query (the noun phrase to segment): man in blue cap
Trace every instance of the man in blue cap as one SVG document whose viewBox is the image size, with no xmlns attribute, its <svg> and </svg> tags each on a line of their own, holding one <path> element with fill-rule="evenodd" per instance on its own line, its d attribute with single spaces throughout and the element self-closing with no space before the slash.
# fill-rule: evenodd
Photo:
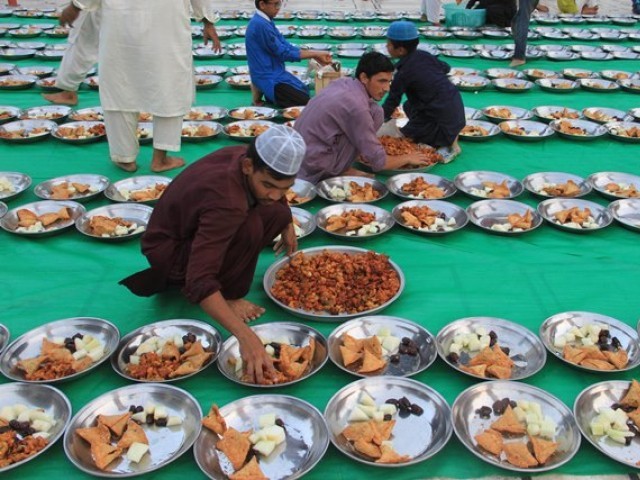
<svg viewBox="0 0 640 480">
<path fill-rule="evenodd" d="M 405 94 L 407 99 L 403 106 L 409 122 L 399 130 L 402 134 L 418 143 L 423 143 L 436 147 L 452 147 L 454 157 L 461 151 L 457 141 L 458 135 L 465 125 L 464 107 L 460 94 L 447 76 L 450 66 L 429 53 L 417 49 L 419 41 L 418 32 L 414 24 L 408 21 L 396 21 L 391 24 L 387 32 L 387 48 L 391 57 L 400 59 L 396 65 L 396 72 L 387 98 L 383 105 L 385 119 L 389 120 Z"/>
</svg>

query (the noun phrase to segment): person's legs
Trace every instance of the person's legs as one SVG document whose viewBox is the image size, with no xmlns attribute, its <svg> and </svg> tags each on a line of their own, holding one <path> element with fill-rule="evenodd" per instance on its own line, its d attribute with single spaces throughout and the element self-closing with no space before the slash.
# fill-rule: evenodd
<svg viewBox="0 0 640 480">
<path fill-rule="evenodd" d="M 426 0 L 427 4 L 426 14 L 427 16 L 427 20 L 432 24 L 436 26 L 440 25 L 440 20 L 441 0 Z"/>
<path fill-rule="evenodd" d="M 275 86 L 275 102 L 279 107 L 284 108 L 306 105 L 310 99 L 308 92 L 300 90 L 288 84 L 280 83 Z"/>
<path fill-rule="evenodd" d="M 427 12 L 427 4 L 428 0 L 421 0 L 420 10 L 421 16 L 421 21 L 425 21 L 425 23 L 428 19 Z"/>
<path fill-rule="evenodd" d="M 219 279 L 222 286 L 221 292 L 226 300 L 238 300 L 246 296 L 253 280 L 259 254 L 264 247 L 272 244 L 274 239 L 292 220 L 290 208 L 282 203 L 278 202 L 270 205 L 261 205 L 252 210 L 244 226 L 237 232 L 226 253 Z"/>
<path fill-rule="evenodd" d="M 511 27 L 515 45 L 515 49 L 511 66 L 517 66 L 522 65 L 526 62 L 525 58 L 529 24 L 531 15 L 537 6 L 538 0 L 520 0 L 517 12 L 512 21 Z"/>
<path fill-rule="evenodd" d="M 110 110 L 104 110 L 104 118 L 111 160 L 120 168 L 126 171 L 132 172 L 137 170 L 136 160 L 139 150 L 139 146 L 137 136 L 138 112 L 126 112 Z"/>
<path fill-rule="evenodd" d="M 179 157 L 172 157 L 167 155 L 167 151 L 179 151 L 181 143 L 182 121 L 182 116 L 174 117 L 159 117 L 154 114 L 153 121 L 153 141 L 154 151 L 151 166 L 151 170 L 155 172 L 160 172 L 182 167 L 185 163 L 183 158 Z"/>
<path fill-rule="evenodd" d="M 76 105 L 78 101 L 77 90 L 91 68 L 98 61 L 100 11 L 94 12 L 81 12 L 71 31 L 69 46 L 63 57 L 56 79 L 56 86 L 63 91 L 44 95 L 45 99 L 54 104 Z"/>
</svg>

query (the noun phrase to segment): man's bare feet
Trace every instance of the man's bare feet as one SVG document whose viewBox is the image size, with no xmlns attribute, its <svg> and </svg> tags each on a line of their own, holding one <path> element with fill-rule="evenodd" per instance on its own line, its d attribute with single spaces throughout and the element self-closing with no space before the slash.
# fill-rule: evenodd
<svg viewBox="0 0 640 480">
<path fill-rule="evenodd" d="M 123 170 L 129 172 L 133 172 L 137 171 L 138 167 L 136 163 L 137 162 L 130 162 L 126 163 L 120 162 L 114 162 L 114 165 Z"/>
<path fill-rule="evenodd" d="M 185 165 L 184 159 L 180 157 L 174 157 L 168 156 L 166 151 L 154 149 L 151 166 L 150 169 L 154 172 L 162 172 L 174 169 L 179 168 Z"/>
<path fill-rule="evenodd" d="M 232 311 L 238 316 L 245 322 L 247 323 L 260 317 L 265 311 L 265 309 L 244 299 L 236 299 L 234 300 L 227 300 L 227 302 Z"/>
<path fill-rule="evenodd" d="M 51 103 L 56 104 L 73 106 L 77 105 L 78 101 L 78 97 L 77 92 L 71 91 L 62 91 L 54 93 L 47 94 L 43 94 L 44 98 Z"/>
<path fill-rule="evenodd" d="M 524 65 L 527 62 L 523 59 L 519 59 L 513 58 L 510 64 L 510 67 L 516 67 Z"/>
</svg>

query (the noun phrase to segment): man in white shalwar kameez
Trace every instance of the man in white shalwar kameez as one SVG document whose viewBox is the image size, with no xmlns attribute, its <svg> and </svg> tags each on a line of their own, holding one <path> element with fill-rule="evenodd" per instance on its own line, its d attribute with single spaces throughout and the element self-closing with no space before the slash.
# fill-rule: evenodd
<svg viewBox="0 0 640 480">
<path fill-rule="evenodd" d="M 45 99 L 54 104 L 73 105 L 78 104 L 78 89 L 88 72 L 98 60 L 98 56 L 100 21 L 100 10 L 88 12 L 81 12 L 75 21 L 71 20 L 72 12 L 68 7 L 60 17 L 60 24 L 72 26 L 68 40 L 69 46 L 64 55 L 56 77 L 56 86 L 63 91 L 42 95 Z"/>
<path fill-rule="evenodd" d="M 431 24 L 436 26 L 440 25 L 441 0 L 421 0 L 421 6 L 420 10 L 422 14 L 421 20 L 430 22 Z"/>
<path fill-rule="evenodd" d="M 212 21 L 215 17 L 210 0 L 73 0 L 73 7 L 88 11 L 101 10 L 99 49 L 100 100 L 104 111 L 106 129 L 112 162 L 126 171 L 137 170 L 136 159 L 139 149 L 136 133 L 139 112 L 144 111 L 153 114 L 153 142 L 154 148 L 151 170 L 157 172 L 184 166 L 183 158 L 167 156 L 167 152 L 180 150 L 182 118 L 189 110 L 195 98 L 190 17 L 190 5 L 195 19 L 203 21 L 205 43 L 212 39 L 215 49 L 221 48 Z"/>
</svg>

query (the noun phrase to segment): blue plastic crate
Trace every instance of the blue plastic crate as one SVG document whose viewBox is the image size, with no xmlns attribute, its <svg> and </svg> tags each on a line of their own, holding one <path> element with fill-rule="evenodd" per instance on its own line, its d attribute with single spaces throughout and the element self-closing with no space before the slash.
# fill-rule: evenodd
<svg viewBox="0 0 640 480">
<path fill-rule="evenodd" d="M 444 4 L 445 20 L 447 27 L 457 26 L 464 27 L 476 28 L 484 25 L 486 20 L 486 9 L 466 9 L 463 5 L 451 4 Z"/>
</svg>

